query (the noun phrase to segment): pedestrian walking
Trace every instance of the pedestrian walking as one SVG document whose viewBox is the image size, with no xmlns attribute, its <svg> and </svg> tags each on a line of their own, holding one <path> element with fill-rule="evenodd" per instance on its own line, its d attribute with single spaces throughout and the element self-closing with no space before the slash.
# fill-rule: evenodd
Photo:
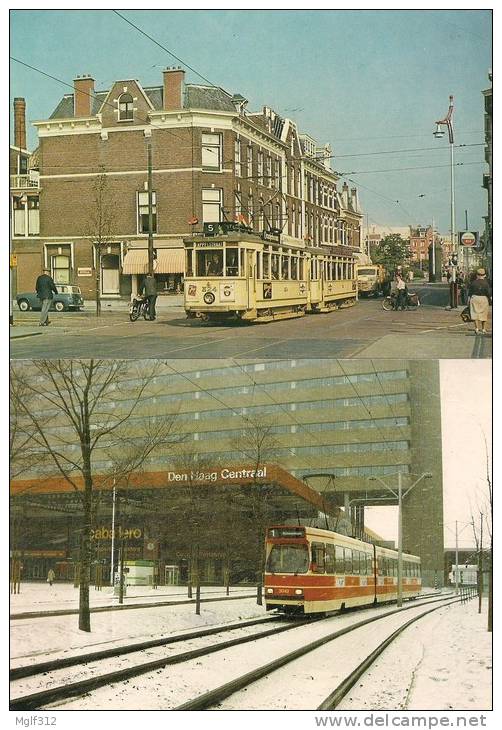
<svg viewBox="0 0 502 730">
<path fill-rule="evenodd" d="M 148 301 L 148 307 L 149 319 L 153 321 L 156 319 L 156 308 L 157 290 L 157 286 L 155 276 L 151 275 L 147 275 L 144 282 L 143 287 L 143 293 L 145 297 Z"/>
<path fill-rule="evenodd" d="M 36 292 L 38 297 L 42 303 L 39 326 L 46 326 L 51 323 L 48 318 L 48 314 L 54 294 L 59 293 L 52 278 L 50 275 L 50 271 L 48 268 L 44 268 L 42 274 L 36 279 Z"/>
<path fill-rule="evenodd" d="M 53 583 L 55 578 L 55 572 L 51 567 L 48 571 L 47 578 L 47 582 L 48 582 L 51 587 Z"/>
<path fill-rule="evenodd" d="M 491 303 L 491 297 L 492 295 L 491 288 L 486 278 L 485 268 L 481 268 L 476 271 L 476 276 L 471 282 L 469 287 L 470 307 L 470 315 L 475 324 L 475 334 L 487 334 L 486 329 L 486 324 L 488 317 L 488 310 Z"/>
</svg>

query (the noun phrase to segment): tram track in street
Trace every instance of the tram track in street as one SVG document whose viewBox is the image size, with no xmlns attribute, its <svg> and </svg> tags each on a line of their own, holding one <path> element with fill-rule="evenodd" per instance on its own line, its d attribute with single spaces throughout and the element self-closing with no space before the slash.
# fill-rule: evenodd
<svg viewBox="0 0 502 730">
<path fill-rule="evenodd" d="M 160 669 L 168 665 L 184 662 L 238 645 L 291 630 L 320 619 L 307 618 L 293 622 L 277 616 L 268 616 L 259 619 L 208 629 L 203 629 L 174 636 L 100 651 L 78 656 L 15 668 L 10 673 L 11 683 L 26 678 L 49 674 L 67 668 L 91 664 L 97 661 L 116 658 L 156 648 L 167 648 L 173 644 L 244 629 L 253 626 L 273 623 L 278 624 L 272 628 L 216 643 L 169 656 L 163 656 L 154 660 L 137 664 L 74 682 L 68 682 L 43 690 L 11 698 L 10 708 L 17 710 L 32 710 L 76 696 L 85 694 L 101 687 L 129 679 L 133 677 Z M 95 669 L 89 668 L 92 673 Z"/>
<path fill-rule="evenodd" d="M 94 690 L 162 669 L 169 665 L 178 664 L 209 655 L 242 644 L 258 640 L 320 621 L 322 617 L 309 618 L 290 622 L 275 616 L 268 616 L 263 618 L 222 627 L 217 627 L 115 648 L 78 656 L 12 669 L 11 676 L 13 683 L 23 678 L 43 675 L 47 684 L 46 674 L 70 667 L 83 666 L 94 675 L 75 682 L 68 680 L 43 690 L 19 695 L 11 699 L 11 710 L 30 710 L 39 709 L 48 705 L 57 706 L 69 699 L 87 695 Z M 359 621 L 285 655 L 262 667 L 173 709 L 178 710 L 205 709 L 299 657 L 336 638 L 367 624 L 405 610 L 423 605 L 414 601 L 408 606 L 396 609 Z M 271 628 L 182 652 L 171 656 L 163 656 L 147 662 L 136 663 L 120 669 L 95 675 L 96 668 L 88 665 L 104 659 L 128 655 L 130 660 L 133 653 L 151 650 L 157 647 L 168 649 L 169 645 L 211 635 L 244 629 L 250 626 L 277 622 L 281 623 Z M 449 595 L 437 598 L 432 594 L 425 598 L 425 604 L 449 601 Z"/>
<path fill-rule="evenodd" d="M 125 604 L 102 606 L 97 606 L 90 608 L 90 613 L 97 613 L 128 610 L 185 605 L 195 605 L 196 599 L 192 598 L 190 599 L 175 601 L 161 601 L 133 604 Z M 79 612 L 78 608 L 73 609 L 58 609 L 51 611 L 22 612 L 10 615 L 10 620 L 18 620 L 38 618 L 53 617 L 69 615 L 77 615 Z M 201 598 L 199 603 L 207 603 L 237 600 L 244 600 L 257 597 L 255 593 L 245 595 L 223 596 L 212 598 Z"/>
<path fill-rule="evenodd" d="M 384 613 L 355 623 L 322 637 L 280 657 L 227 683 L 207 692 L 172 709 L 176 711 L 197 711 L 211 709 L 219 709 L 218 704 L 232 695 L 247 688 L 252 684 L 298 659 L 334 640 L 366 625 L 406 610 L 417 608 L 424 604 L 414 604 Z M 357 680 L 371 665 L 391 642 L 406 628 L 412 623 L 433 611 L 461 600 L 453 598 L 449 595 L 429 602 L 433 604 L 440 601 L 441 605 L 425 611 L 404 624 L 382 643 L 351 674 L 328 695 L 318 708 L 303 708 L 306 709 L 327 709 L 335 707 L 348 692 Z"/>
</svg>

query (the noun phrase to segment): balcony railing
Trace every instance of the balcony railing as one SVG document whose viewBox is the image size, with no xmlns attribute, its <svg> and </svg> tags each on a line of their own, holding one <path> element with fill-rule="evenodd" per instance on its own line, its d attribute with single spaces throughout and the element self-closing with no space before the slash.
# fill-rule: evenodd
<svg viewBox="0 0 502 730">
<path fill-rule="evenodd" d="M 11 189 L 37 189 L 40 187 L 39 183 L 39 179 L 34 177 L 30 175 L 10 175 L 10 185 Z"/>
</svg>

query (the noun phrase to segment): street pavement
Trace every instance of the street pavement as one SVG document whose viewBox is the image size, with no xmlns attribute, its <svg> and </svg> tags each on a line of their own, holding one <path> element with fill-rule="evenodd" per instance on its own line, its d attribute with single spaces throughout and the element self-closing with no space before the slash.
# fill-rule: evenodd
<svg viewBox="0 0 502 730">
<path fill-rule="evenodd" d="M 196 358 L 297 359 L 302 357 L 439 359 L 444 358 L 490 358 L 492 350 L 491 336 L 474 336 L 472 323 L 464 324 L 459 317 L 462 307 L 452 310 L 445 309 L 448 299 L 447 289 L 441 285 L 424 285 L 418 287 L 423 306 L 414 311 L 384 312 L 381 299 L 361 300 L 356 306 L 333 312 L 262 324 L 212 324 L 186 318 L 181 297 L 171 297 L 159 300 L 158 317 L 155 322 L 129 322 L 127 302 L 115 302 L 97 318 L 91 303 L 84 312 L 50 313 L 50 327 L 38 328 L 38 313 L 14 311 L 14 324 L 11 328 L 11 359 L 104 357 L 109 358 Z"/>
</svg>

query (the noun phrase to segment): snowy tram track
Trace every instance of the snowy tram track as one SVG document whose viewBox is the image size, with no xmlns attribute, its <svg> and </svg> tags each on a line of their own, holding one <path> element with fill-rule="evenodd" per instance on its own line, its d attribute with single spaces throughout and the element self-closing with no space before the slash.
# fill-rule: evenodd
<svg viewBox="0 0 502 730">
<path fill-rule="evenodd" d="M 11 698 L 10 709 L 23 710 L 32 710 L 92 691 L 98 688 L 126 680 L 144 673 L 151 672 L 169 665 L 184 662 L 235 646 L 293 629 L 320 620 L 309 618 L 291 622 L 275 616 L 268 616 L 263 618 L 207 629 L 203 629 L 175 636 L 113 648 L 85 655 L 76 656 L 12 669 L 10 673 L 11 684 L 17 682 L 17 688 L 21 683 L 22 691 L 26 691 L 26 684 L 19 681 L 30 677 L 35 678 L 31 683 L 40 683 L 39 677 L 44 676 L 44 684 L 62 682 L 50 688 Z M 244 634 L 232 639 L 207 645 L 169 656 L 163 655 L 153 660 L 134 664 L 102 674 L 94 674 L 99 666 L 96 662 L 104 662 L 108 659 L 114 660 L 125 655 L 131 660 L 135 654 L 144 659 L 144 652 L 155 649 L 169 650 L 171 645 L 181 642 L 188 642 L 209 636 L 231 632 L 243 632 L 249 627 L 274 624 L 272 628 Z M 71 680 L 75 677 L 61 677 L 61 671 L 70 667 L 78 667 L 81 672 L 93 675 L 75 682 Z M 50 672 L 54 673 L 52 679 L 45 676 Z"/>
<path fill-rule="evenodd" d="M 78 657 L 82 662 L 71 676 L 57 672 L 48 677 L 38 673 L 34 682 L 17 682 L 15 689 L 18 696 L 11 700 L 11 709 L 39 709 L 48 705 L 68 709 L 203 709 L 210 707 L 246 687 L 258 684 L 257 680 L 334 639 L 373 622 L 410 609 L 420 609 L 423 605 L 448 600 L 448 595 L 437 598 L 432 594 L 418 603 L 388 610 L 387 606 L 369 608 L 375 615 L 357 622 L 352 611 L 340 614 L 322 621 L 310 619 L 286 623 L 274 616 L 194 632 L 146 643 L 149 647 L 139 650 L 140 644 L 119 647 Z M 239 637 L 209 645 L 197 645 L 196 638 L 232 630 L 241 633 Z M 113 671 L 103 672 L 103 665 L 93 662 L 99 655 L 111 658 Z M 33 675 L 33 666 L 43 670 L 47 662 L 29 667 L 17 667 L 18 677 Z M 184 641 L 184 647 L 191 649 L 178 654 L 169 654 L 169 643 Z M 248 626 L 275 623 L 274 628 L 242 635 Z M 243 675 L 243 670 L 259 661 L 261 666 L 267 653 L 275 656 L 274 660 Z M 232 680 L 207 693 L 213 677 Z M 347 625 L 333 633 L 326 634 L 326 628 L 332 620 Z M 144 662 L 145 655 L 155 654 L 155 647 L 164 651 L 152 661 Z M 247 642 L 254 642 L 253 648 L 243 654 L 240 646 Z M 75 657 L 65 658 L 60 666 L 75 665 Z M 169 671 L 169 665 L 178 664 L 176 675 Z M 284 649 L 297 645 L 296 651 L 285 653 Z M 279 635 L 291 629 L 297 629 L 288 633 L 286 640 Z M 185 694 L 187 702 L 177 707 Z M 211 655 L 220 651 L 217 662 Z M 312 643 L 312 635 L 320 637 Z M 196 699 L 188 698 L 198 692 Z M 136 677 L 134 685 L 129 681 Z"/>
<path fill-rule="evenodd" d="M 460 600 L 451 598 L 450 594 L 441 598 L 426 601 L 426 605 L 438 602 L 442 605 L 420 611 L 418 615 L 403 623 L 382 641 L 354 670 L 349 672 L 332 692 L 313 708 L 311 685 L 306 681 L 307 677 L 315 682 L 317 666 L 308 665 L 308 670 L 296 685 L 292 680 L 292 664 L 302 657 L 344 637 L 365 628 L 374 622 L 387 619 L 408 610 L 419 610 L 424 607 L 424 603 L 410 605 L 400 608 L 356 622 L 307 644 L 210 691 L 171 709 L 178 711 L 217 709 L 333 709 L 349 691 L 358 679 L 371 665 L 391 642 L 396 638 L 411 624 L 426 615 Z M 328 668 L 341 665 L 339 656 L 345 656 L 344 651 L 339 654 L 336 645 L 329 650 Z M 287 677 L 283 680 L 272 677 L 264 693 L 261 680 L 268 680 L 273 672 L 278 672 L 287 667 Z M 237 694 L 241 690 L 246 690 L 245 704 L 235 696 L 234 702 L 224 703 L 228 699 Z M 249 689 L 256 684 L 256 700 L 252 699 Z M 289 698 L 284 698 L 280 693 L 288 686 Z M 324 675 L 324 682 L 332 680 L 332 675 Z M 352 644 L 355 638 L 351 636 L 350 640 Z M 308 696 L 305 695 L 308 686 Z"/>
</svg>

